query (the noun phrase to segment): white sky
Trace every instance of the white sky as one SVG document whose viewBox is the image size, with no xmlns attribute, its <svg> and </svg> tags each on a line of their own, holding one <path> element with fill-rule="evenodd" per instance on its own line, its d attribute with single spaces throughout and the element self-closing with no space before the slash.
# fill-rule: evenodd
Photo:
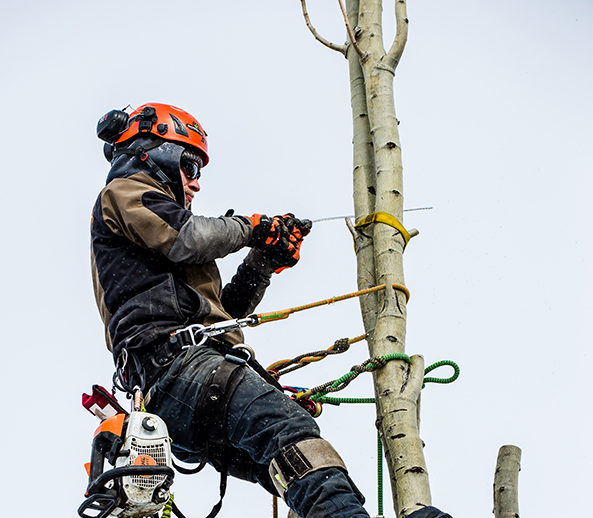
<svg viewBox="0 0 593 518">
<path fill-rule="evenodd" d="M 428 386 L 424 392 L 422 430 L 434 504 L 458 518 L 489 516 L 494 465 L 499 445 L 511 443 L 523 448 L 519 503 L 523 516 L 583 515 L 592 482 L 591 343 L 591 229 L 593 4 L 587 0 L 460 1 L 452 3 L 409 1 L 410 39 L 396 78 L 396 103 L 403 149 L 406 207 L 433 205 L 434 211 L 408 214 L 405 224 L 421 231 L 405 251 L 406 283 L 412 291 L 406 352 L 424 354 L 427 364 L 447 357 L 461 364 L 462 376 L 454 385 Z M 80 394 L 96 382 L 110 387 L 111 364 L 91 290 L 88 243 L 89 214 L 109 168 L 95 134 L 95 123 L 106 110 L 152 101 L 173 103 L 195 114 L 207 130 L 212 157 L 193 211 L 216 216 L 233 206 L 239 214 L 292 212 L 314 218 L 351 213 L 351 124 L 346 60 L 315 42 L 302 21 L 299 2 L 112 1 L 0 1 L 0 6 L 2 147 L 4 188 L 0 191 L 3 230 L 1 314 L 4 334 L 2 480 L 11 505 L 21 518 L 74 516 L 87 483 L 84 469 L 97 421 L 80 406 Z M 319 224 L 305 243 L 299 267 L 278 276 L 259 310 L 279 309 L 355 290 L 355 262 L 349 235 L 341 222 Z M 362 333 L 357 302 L 347 302 L 247 332 L 263 364 L 329 345 L 337 338 Z M 373 407 L 327 407 L 318 423 L 343 456 L 368 500 L 369 513 L 376 513 Z M 212 472 L 176 481 L 176 501 L 188 517 L 204 516 L 217 499 L 218 479 Z M 233 481 L 220 516 L 269 516 L 272 500 L 257 486 Z M 368 356 L 361 343 L 346 355 L 283 378 L 288 383 L 311 385 L 339 376 Z M 343 26 L 336 3 L 311 0 L 311 17 L 325 37 L 343 42 Z M 369 376 L 354 383 L 346 394 L 365 396 L 373 393 Z M 220 264 L 227 280 L 242 257 L 238 254 Z M 385 22 L 392 27 L 391 2 L 386 2 Z"/>
</svg>

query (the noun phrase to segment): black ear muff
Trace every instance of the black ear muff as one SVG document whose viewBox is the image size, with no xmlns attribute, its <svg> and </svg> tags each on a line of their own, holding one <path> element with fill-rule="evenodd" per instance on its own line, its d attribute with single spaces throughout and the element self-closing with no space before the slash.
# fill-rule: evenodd
<svg viewBox="0 0 593 518">
<path fill-rule="evenodd" d="M 103 151 L 104 155 L 107 160 L 107 161 L 111 163 L 113 159 L 114 149 L 114 145 L 109 143 L 105 143 L 103 147 Z"/>
<path fill-rule="evenodd" d="M 125 111 L 119 110 L 112 110 L 99 119 L 96 131 L 99 138 L 108 143 L 113 144 L 122 133 L 127 129 L 129 116 Z"/>
</svg>

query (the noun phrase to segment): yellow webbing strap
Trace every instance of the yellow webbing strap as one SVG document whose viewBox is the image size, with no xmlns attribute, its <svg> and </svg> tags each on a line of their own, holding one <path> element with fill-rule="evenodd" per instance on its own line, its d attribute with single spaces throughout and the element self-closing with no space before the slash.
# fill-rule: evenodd
<svg viewBox="0 0 593 518">
<path fill-rule="evenodd" d="M 355 224 L 355 228 L 361 228 L 369 225 L 373 223 L 378 222 L 386 224 L 394 228 L 399 231 L 402 236 L 404 240 L 406 245 L 409 241 L 411 237 L 410 235 L 401 222 L 394 216 L 388 213 L 384 212 L 376 212 L 362 218 L 359 222 Z"/>
</svg>

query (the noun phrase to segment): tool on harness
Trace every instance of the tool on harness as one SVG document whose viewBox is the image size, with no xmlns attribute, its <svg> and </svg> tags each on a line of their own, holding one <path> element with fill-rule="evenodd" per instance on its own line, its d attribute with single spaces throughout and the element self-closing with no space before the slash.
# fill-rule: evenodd
<svg viewBox="0 0 593 518">
<path fill-rule="evenodd" d="M 114 396 L 105 389 L 99 385 L 92 385 L 92 395 L 82 394 L 82 401 L 83 407 L 102 421 L 118 414 L 127 414 L 126 410 L 121 406 Z"/>
<path fill-rule="evenodd" d="M 135 410 L 130 413 L 125 412 L 104 389 L 94 386 L 92 396 L 83 394 L 83 405 L 98 417 L 105 414 L 107 408 L 116 408 L 117 414 L 103 419 L 95 434 L 92 445 L 90 462 L 85 465 L 89 479 L 84 501 L 78 509 L 78 515 L 82 518 L 105 518 L 112 515 L 122 518 L 137 518 L 155 515 L 164 508 L 170 497 L 170 489 L 174 478 L 169 437 L 166 425 L 162 419 L 156 415 Z M 104 469 L 105 459 L 114 467 L 106 471 Z M 108 406 L 100 405 L 108 399 Z"/>
</svg>

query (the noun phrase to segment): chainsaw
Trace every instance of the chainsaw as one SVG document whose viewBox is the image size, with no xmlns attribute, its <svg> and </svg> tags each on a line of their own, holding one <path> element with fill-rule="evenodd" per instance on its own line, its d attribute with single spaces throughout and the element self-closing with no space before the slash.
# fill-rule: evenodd
<svg viewBox="0 0 593 518">
<path fill-rule="evenodd" d="M 83 394 L 83 406 L 102 421 L 93 438 L 90 462 L 85 465 L 89 479 L 84 501 L 77 511 L 81 518 L 104 518 L 111 516 L 122 518 L 151 518 L 157 516 L 170 499 L 170 489 L 174 477 L 169 436 L 166 425 L 162 419 L 156 415 L 138 410 L 140 405 L 134 405 L 134 410 L 127 412 L 108 391 L 95 384 L 91 395 Z M 113 467 L 105 470 L 105 459 Z"/>
</svg>

